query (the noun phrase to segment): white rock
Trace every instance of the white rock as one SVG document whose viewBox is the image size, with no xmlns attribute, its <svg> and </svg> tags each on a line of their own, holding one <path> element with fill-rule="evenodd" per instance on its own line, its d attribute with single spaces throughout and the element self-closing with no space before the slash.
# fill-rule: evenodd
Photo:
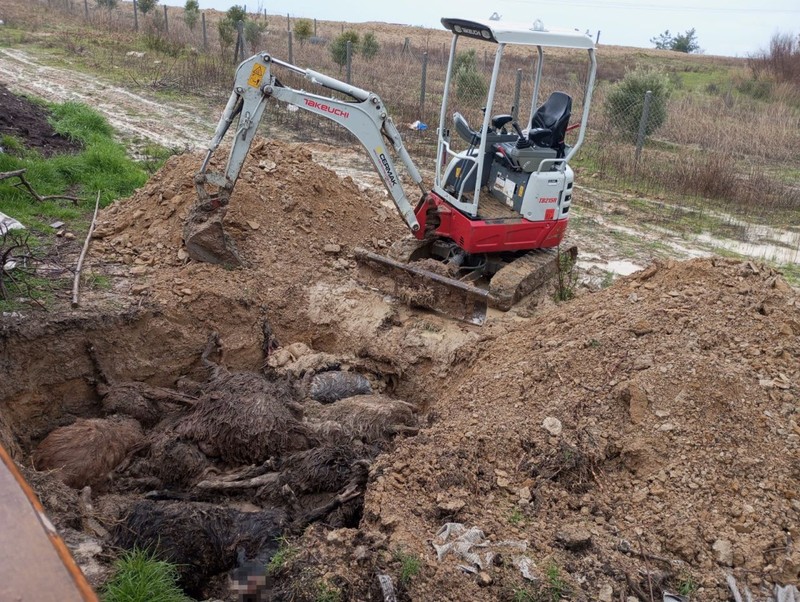
<svg viewBox="0 0 800 602">
<path fill-rule="evenodd" d="M 557 436 L 561 434 L 563 429 L 561 421 L 556 418 L 552 417 L 546 417 L 542 423 L 542 427 L 549 432 L 552 436 Z"/>
</svg>

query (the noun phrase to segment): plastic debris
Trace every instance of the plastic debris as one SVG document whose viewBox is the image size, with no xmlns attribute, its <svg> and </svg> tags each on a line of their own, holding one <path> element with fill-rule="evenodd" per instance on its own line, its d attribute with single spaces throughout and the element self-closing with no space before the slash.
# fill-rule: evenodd
<svg viewBox="0 0 800 602">
<path fill-rule="evenodd" d="M 414 130 L 420 131 L 427 130 L 428 128 L 427 124 L 424 123 L 418 120 L 417 120 L 412 123 L 408 125 L 409 129 Z"/>
<path fill-rule="evenodd" d="M 26 229 L 20 222 L 13 218 L 1 212 L 0 213 L 0 235 L 4 235 L 11 230 L 22 229 Z"/>
</svg>

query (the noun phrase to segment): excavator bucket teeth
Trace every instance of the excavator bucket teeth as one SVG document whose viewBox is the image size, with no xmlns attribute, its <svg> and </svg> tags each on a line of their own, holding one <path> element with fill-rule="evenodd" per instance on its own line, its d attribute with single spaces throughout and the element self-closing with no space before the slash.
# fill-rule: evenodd
<svg viewBox="0 0 800 602">
<path fill-rule="evenodd" d="M 564 245 L 558 249 L 543 249 L 531 251 L 509 263 L 497 272 L 491 279 L 489 290 L 491 306 L 502 311 L 507 311 L 524 297 L 548 283 L 552 278 L 556 276 L 561 268 L 560 262 L 566 260 L 572 263 L 576 260 L 578 250 L 576 244 Z"/>
<path fill-rule="evenodd" d="M 480 326 L 485 322 L 489 303 L 489 292 L 485 290 L 425 269 L 411 263 L 405 263 L 362 249 L 355 249 L 355 255 L 361 267 L 369 270 L 369 283 L 410 305 L 430 309 L 457 319 Z M 361 276 L 366 275 L 360 270 Z"/>
</svg>

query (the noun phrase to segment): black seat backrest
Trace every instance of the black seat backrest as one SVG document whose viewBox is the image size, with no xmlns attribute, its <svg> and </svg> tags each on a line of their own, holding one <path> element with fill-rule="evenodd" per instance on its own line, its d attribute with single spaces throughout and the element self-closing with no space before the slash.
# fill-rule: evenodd
<svg viewBox="0 0 800 602">
<path fill-rule="evenodd" d="M 557 91 L 552 93 L 545 103 L 539 107 L 532 117 L 529 133 L 529 138 L 534 144 L 555 149 L 559 157 L 563 157 L 564 151 L 564 140 L 571 113 L 572 99 L 567 93 Z"/>
<path fill-rule="evenodd" d="M 454 127 L 461 138 L 470 144 L 470 146 L 478 146 L 480 143 L 481 137 L 480 133 L 472 129 L 468 124 L 466 120 L 460 112 L 454 112 L 453 119 Z"/>
</svg>

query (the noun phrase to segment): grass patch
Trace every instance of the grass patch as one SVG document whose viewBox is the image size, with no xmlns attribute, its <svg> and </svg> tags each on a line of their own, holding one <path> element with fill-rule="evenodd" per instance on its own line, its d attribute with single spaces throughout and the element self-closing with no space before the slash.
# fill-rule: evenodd
<svg viewBox="0 0 800 602">
<path fill-rule="evenodd" d="M 153 554 L 145 550 L 136 549 L 125 553 L 115 564 L 115 571 L 113 576 L 103 589 L 101 596 L 102 602 L 191 602 L 191 598 L 185 595 L 177 584 L 177 570 L 173 564 L 160 560 Z"/>
<path fill-rule="evenodd" d="M 26 177 L 41 195 L 67 194 L 85 199 L 77 205 L 54 201 L 38 203 L 26 192 L 14 186 L 11 181 L 0 181 L 0 211 L 9 214 L 34 231 L 49 232 L 44 226 L 53 220 L 69 221 L 82 218 L 93 207 L 94 195 L 101 190 L 101 206 L 105 206 L 117 198 L 128 196 L 148 179 L 147 170 L 127 156 L 125 148 L 113 139 L 113 130 L 105 118 L 87 106 L 72 101 L 59 105 L 49 105 L 52 114 L 51 123 L 57 132 L 83 144 L 84 150 L 76 154 L 58 155 L 45 159 L 34 151 L 24 150 L 0 154 L 0 171 L 27 170 Z M 8 137 L 4 137 L 3 142 L 11 142 Z"/>
<path fill-rule="evenodd" d="M 399 584 L 403 587 L 407 587 L 413 578 L 418 575 L 421 569 L 421 559 L 415 554 L 406 552 L 401 549 L 397 549 L 394 554 L 395 559 L 400 563 L 401 567 L 399 578 Z"/>
<path fill-rule="evenodd" d="M 274 574 L 278 572 L 282 569 L 299 553 L 299 549 L 291 545 L 285 537 L 281 537 L 279 540 L 279 549 L 271 558 L 266 568 L 266 572 L 269 574 Z"/>
<path fill-rule="evenodd" d="M 778 269 L 789 284 L 796 287 L 800 287 L 800 264 L 787 264 L 778 266 Z"/>
</svg>

